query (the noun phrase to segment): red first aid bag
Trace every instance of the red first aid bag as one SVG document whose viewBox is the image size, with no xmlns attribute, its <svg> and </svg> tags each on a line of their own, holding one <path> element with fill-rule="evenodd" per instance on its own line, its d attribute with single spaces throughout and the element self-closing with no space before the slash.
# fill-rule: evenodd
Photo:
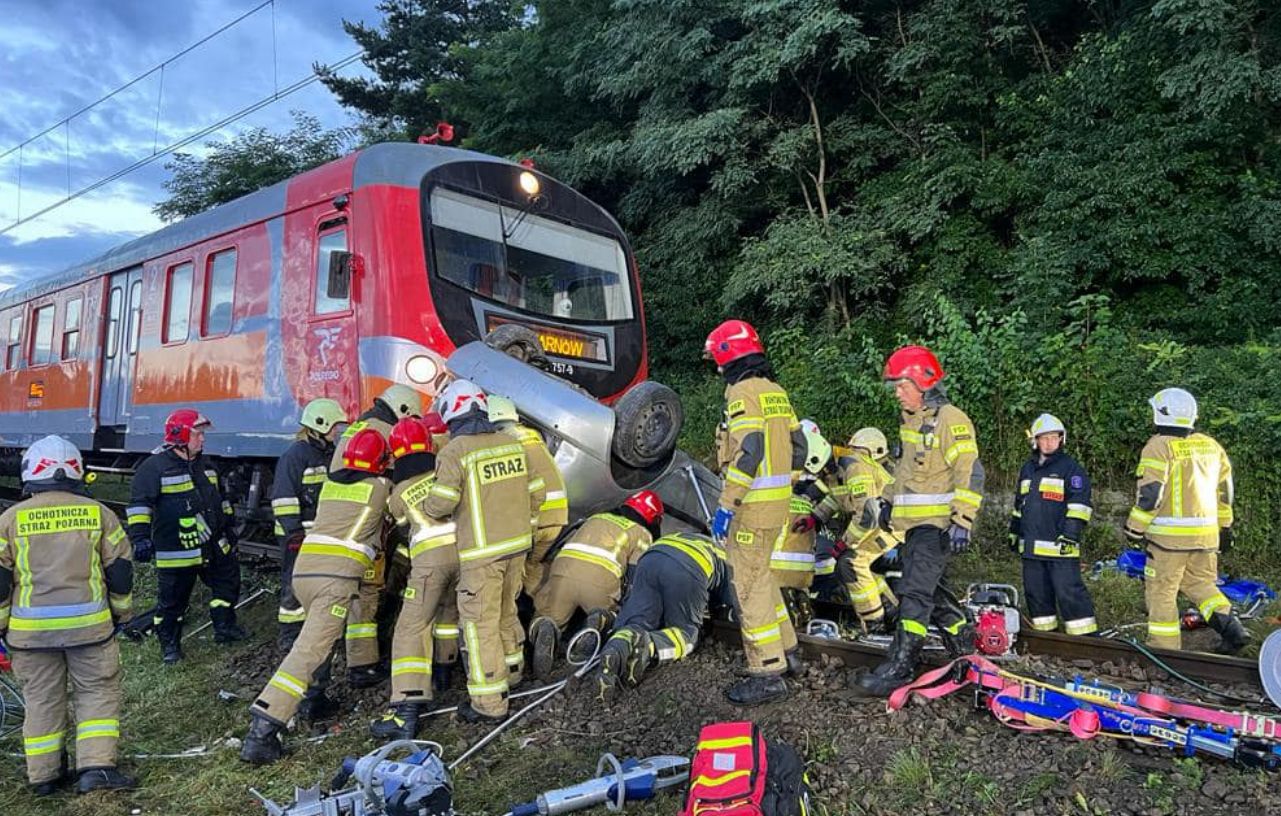
<svg viewBox="0 0 1281 816">
<path fill-rule="evenodd" d="M 691 765 L 689 790 L 681 816 L 809 816 L 809 791 L 802 760 L 791 746 L 767 741 L 753 722 L 741 721 L 709 725 L 702 729 Z"/>
</svg>

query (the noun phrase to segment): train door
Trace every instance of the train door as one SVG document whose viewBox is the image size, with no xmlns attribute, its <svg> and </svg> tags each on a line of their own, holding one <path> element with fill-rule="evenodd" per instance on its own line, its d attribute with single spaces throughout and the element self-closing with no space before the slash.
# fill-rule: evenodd
<svg viewBox="0 0 1281 816">
<path fill-rule="evenodd" d="M 346 219 L 340 216 L 321 220 L 316 227 L 312 294 L 305 341 L 308 396 L 328 396 L 347 406 L 360 406 L 359 340 L 353 305 L 357 296 L 351 275 L 350 232 Z"/>
<path fill-rule="evenodd" d="M 103 337 L 103 365 L 102 386 L 99 398 L 99 426 L 126 426 L 132 409 L 132 388 L 140 337 L 142 314 L 142 266 L 114 274 L 109 277 L 105 313 L 106 327 Z"/>
</svg>

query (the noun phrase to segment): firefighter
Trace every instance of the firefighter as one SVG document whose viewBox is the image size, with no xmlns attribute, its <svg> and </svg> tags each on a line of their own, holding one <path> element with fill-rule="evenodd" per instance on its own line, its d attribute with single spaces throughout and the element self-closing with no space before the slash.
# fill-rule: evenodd
<svg viewBox="0 0 1281 816">
<path fill-rule="evenodd" d="M 881 497 L 894 480 L 882 463 L 888 455 L 888 443 L 883 433 L 875 427 L 865 427 L 857 431 L 847 442 L 851 455 L 842 457 L 838 465 L 841 469 L 844 489 L 842 507 L 849 520 L 837 549 L 836 571 L 850 601 L 864 627 L 870 631 L 882 631 L 897 620 L 897 600 L 882 575 L 872 571 L 872 564 L 886 552 L 900 543 L 893 535 L 879 527 Z"/>
<path fill-rule="evenodd" d="M 542 588 L 535 597 L 535 616 L 530 625 L 530 637 L 533 647 L 533 667 L 536 676 L 543 680 L 551 675 L 558 638 L 571 617 L 580 609 L 587 615 L 583 630 L 593 630 L 597 636 L 579 635 L 575 643 L 582 645 L 568 656 L 576 663 L 594 652 L 602 633 L 608 631 L 613 622 L 623 590 L 626 572 L 660 534 L 664 508 L 660 498 L 653 491 L 643 490 L 630 497 L 614 511 L 593 515 L 571 533 L 556 554 Z"/>
<path fill-rule="evenodd" d="M 828 474 L 833 449 L 812 420 L 806 419 L 800 422 L 803 444 L 793 447 L 798 460 L 793 463 L 793 477 L 792 494 L 789 500 L 789 523 L 781 531 L 774 545 L 770 561 L 771 571 L 785 598 L 788 594 L 805 599 L 794 605 L 807 606 L 809 589 L 814 579 L 816 531 L 821 525 L 822 506 L 831 503 L 831 496 L 824 479 Z"/>
<path fill-rule="evenodd" d="M 1137 470 L 1137 496 L 1123 529 L 1132 548 L 1146 548 L 1145 591 L 1148 614 L 1148 642 L 1153 646 L 1176 649 L 1181 647 L 1178 595 L 1181 590 L 1197 605 L 1202 618 L 1221 636 L 1220 653 L 1235 653 L 1245 646 L 1251 637 L 1217 586 L 1219 552 L 1229 550 L 1233 542 L 1233 485 L 1230 462 L 1224 449 L 1209 435 L 1193 430 L 1199 412 L 1194 396 L 1179 387 L 1162 390 L 1149 400 L 1156 428 L 1143 449 Z"/>
<path fill-rule="evenodd" d="M 331 470 L 341 468 L 343 452 L 348 441 L 361 430 L 368 428 L 375 430 L 386 440 L 396 422 L 401 418 L 421 416 L 422 411 L 421 398 L 419 392 L 408 386 L 400 384 L 391 384 L 374 400 L 372 406 L 354 422 L 347 426 L 337 441 L 329 466 Z"/>
<path fill-rule="evenodd" d="M 409 418 L 400 420 L 393 429 L 390 438 L 394 466 L 392 479 L 394 486 L 388 506 L 397 526 L 407 527 L 411 570 L 403 595 L 403 602 L 395 627 L 392 644 L 390 705 L 385 713 L 371 724 L 372 735 L 380 740 L 411 739 L 418 733 L 419 717 L 429 709 L 433 696 L 434 643 L 433 632 L 436 624 L 444 619 L 457 626 L 456 595 L 459 566 L 454 522 L 432 519 L 421 508 L 435 479 L 436 457 L 432 434 L 423 421 Z"/>
<path fill-rule="evenodd" d="M 922 346 L 906 346 L 895 351 L 886 362 L 882 378 L 891 383 L 902 409 L 900 431 L 902 453 L 880 509 L 880 526 L 905 537 L 900 549 L 902 577 L 897 585 L 900 603 L 899 622 L 885 662 L 859 678 L 855 693 L 870 697 L 883 697 L 912 678 L 927 636 L 927 623 L 937 624 L 948 654 L 957 657 L 974 651 L 974 630 L 961 612 L 947 602 L 939 587 L 949 558 L 969 549 L 970 533 L 981 504 L 985 475 L 981 465 L 974 426 L 963 412 L 949 402 L 940 385 L 945 373 L 932 351 Z"/>
<path fill-rule="evenodd" d="M 291 581 L 293 566 L 306 531 L 314 522 L 320 489 L 324 482 L 340 427 L 347 422 L 346 414 L 336 401 L 319 397 L 307 403 L 300 418 L 296 441 L 287 448 L 277 462 L 270 494 L 275 523 L 275 533 L 281 554 L 281 586 L 278 613 L 278 641 L 281 649 L 289 649 L 301 628 L 304 617 L 302 607 L 292 592 Z"/>
<path fill-rule="evenodd" d="M 509 681 L 513 686 L 520 681 L 524 660 L 524 638 L 517 612 L 517 600 L 522 588 L 532 599 L 544 581 L 545 559 L 568 521 L 568 500 L 563 478 L 540 433 L 534 429 L 521 424 L 515 404 L 507 397 L 491 394 L 488 400 L 490 421 L 503 432 L 517 439 L 524 447 L 531 476 L 542 478 L 545 484 L 546 497 L 540 510 L 533 534 L 533 546 L 524 566 L 521 580 L 508 589 L 503 625 L 505 657 L 510 673 Z"/>
<path fill-rule="evenodd" d="M 512 573 L 523 571 L 524 559 L 532 545 L 532 531 L 545 496 L 544 481 L 530 473 L 523 445 L 498 431 L 489 420 L 486 394 L 467 380 L 455 380 L 443 391 L 436 405 L 448 428 L 451 440 L 437 456 L 436 480 L 421 508 L 429 517 L 455 521 L 460 565 L 457 602 L 467 660 L 469 701 L 458 708 L 460 718 L 469 722 L 501 720 L 507 714 L 509 675 L 504 657 L 503 615 L 508 591 L 515 585 Z"/>
<path fill-rule="evenodd" d="M 456 592 L 451 592 L 448 597 L 441 613 L 435 624 L 433 634 L 434 645 L 433 650 L 432 684 L 435 693 L 441 693 L 451 686 L 453 668 L 459 656 L 459 631 L 456 598 Z M 422 422 L 431 435 L 433 450 L 439 452 L 449 442 L 448 427 L 437 411 L 432 410 L 423 415 Z"/>
<path fill-rule="evenodd" d="M 620 684 L 635 686 L 649 666 L 682 659 L 694 651 L 709 603 L 729 604 L 732 598 L 725 552 L 706 537 L 672 532 L 656 540 L 638 560 L 633 573 L 631 585 L 619 611 L 614 630 L 601 651 L 601 665 L 596 677 L 602 697 L 610 695 Z"/>
<path fill-rule="evenodd" d="M 205 433 L 212 423 L 192 408 L 172 411 L 165 423 L 163 448 L 145 459 L 134 474 L 127 514 L 128 531 L 138 563 L 155 559 L 158 587 L 156 612 L 153 620 L 165 664 L 172 665 L 182 660 L 181 637 L 184 618 L 197 577 L 211 589 L 209 608 L 217 644 L 244 640 L 248 635 L 237 623 L 235 609 L 241 585 L 232 507 L 221 495 L 217 471 L 202 456 Z"/>
<path fill-rule="evenodd" d="M 314 525 L 305 537 L 294 566 L 294 591 L 306 611 L 305 622 L 289 653 L 250 707 L 252 722 L 240 755 L 241 759 L 258 765 L 276 761 L 282 754 L 280 735 L 312 687 L 322 681 L 337 639 L 343 635 L 351 604 L 359 597 L 361 579 L 374 562 L 383 546 L 384 521 L 391 484 L 384 474 L 388 459 L 387 443 L 380 432 L 366 427 L 347 440 L 340 469 L 331 469 L 322 488 Z"/>
<path fill-rule="evenodd" d="M 784 673 L 799 669 L 794 628 L 769 566 L 774 544 L 790 517 L 794 431 L 800 430 L 788 396 L 775 382 L 760 339 L 754 328 L 742 320 L 726 320 L 708 335 L 704 352 L 715 362 L 726 383 L 724 419 L 717 435 L 718 463 L 725 483 L 712 524 L 712 537 L 726 549 L 738 609 L 749 675 L 725 691 L 728 700 L 748 707 L 787 695 Z"/>
<path fill-rule="evenodd" d="M 120 654 L 113 627 L 132 617 L 132 548 L 113 511 L 88 496 L 83 486 L 84 465 L 79 449 L 59 436 L 47 436 L 30 445 L 21 458 L 23 499 L 0 515 L 0 632 L 11 654 L 13 671 L 22 682 L 25 705 L 23 740 L 28 779 L 37 797 L 51 795 L 69 780 L 66 747 L 68 678 L 74 691 L 77 792 L 136 787 L 136 781 L 116 770 L 123 692 Z"/>
<path fill-rule="evenodd" d="M 1024 591 L 1033 628 L 1039 631 L 1055 631 L 1061 617 L 1067 634 L 1084 635 L 1098 632 L 1094 604 L 1082 580 L 1079 559 L 1084 530 L 1092 515 L 1090 479 L 1084 469 L 1063 450 L 1066 440 L 1066 426 L 1056 417 L 1047 413 L 1037 417 L 1029 431 L 1033 453 L 1019 473 L 1009 530 L 1010 550 L 1022 555 Z"/>
</svg>

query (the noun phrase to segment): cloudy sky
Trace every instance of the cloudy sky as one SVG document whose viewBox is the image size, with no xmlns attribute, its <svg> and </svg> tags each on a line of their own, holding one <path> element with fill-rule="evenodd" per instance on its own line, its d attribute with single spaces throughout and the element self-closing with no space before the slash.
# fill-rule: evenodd
<svg viewBox="0 0 1281 816">
<path fill-rule="evenodd" d="M 357 49 L 341 28 L 342 20 L 378 22 L 377 0 L 278 0 L 164 67 L 119 94 L 26 145 L 27 140 L 147 72 L 258 5 L 261 0 L 0 0 L 0 193 L 0 231 L 66 196 L 209 126 L 309 75 L 313 63 L 333 64 Z M 167 176 L 162 158 L 90 194 L 0 234 L 0 288 L 55 272 L 160 226 L 150 209 L 165 196 L 161 185 Z M 224 140 L 247 128 L 288 129 L 291 109 L 306 110 L 330 127 L 350 123 L 350 117 L 318 82 L 200 140 Z M 343 74 L 363 70 L 358 62 Z"/>
</svg>

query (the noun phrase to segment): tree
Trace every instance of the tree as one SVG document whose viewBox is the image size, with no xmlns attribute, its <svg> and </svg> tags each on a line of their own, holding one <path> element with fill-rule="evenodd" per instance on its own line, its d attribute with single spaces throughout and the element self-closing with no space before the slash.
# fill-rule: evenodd
<svg viewBox="0 0 1281 816">
<path fill-rule="evenodd" d="M 155 206 L 152 211 L 163 220 L 170 221 L 190 216 L 288 178 L 340 157 L 353 149 L 358 134 L 354 128 L 325 129 L 315 117 L 300 111 L 292 111 L 293 127 L 283 134 L 275 134 L 261 127 L 246 131 L 225 142 L 206 142 L 207 154 L 203 157 L 178 152 L 164 167 L 172 174 L 163 185 L 170 197 Z"/>
</svg>

